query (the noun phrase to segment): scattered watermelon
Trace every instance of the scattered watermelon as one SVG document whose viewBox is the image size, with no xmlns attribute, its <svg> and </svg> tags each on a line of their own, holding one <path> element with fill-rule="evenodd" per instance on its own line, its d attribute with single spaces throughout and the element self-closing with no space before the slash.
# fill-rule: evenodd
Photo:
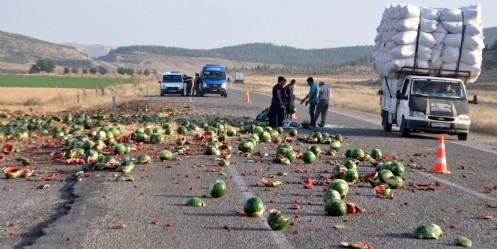
<svg viewBox="0 0 497 249">
<path fill-rule="evenodd" d="M 265 209 L 263 201 L 260 198 L 256 197 L 250 197 L 246 202 L 244 206 L 244 211 L 247 216 L 252 217 L 258 217 L 262 215 Z"/>
<path fill-rule="evenodd" d="M 442 230 L 438 225 L 434 224 L 428 224 L 426 225 L 421 225 L 416 228 L 412 234 L 412 237 L 419 239 L 437 239 L 437 240 L 441 238 L 443 234 Z"/>
<path fill-rule="evenodd" d="M 190 206 L 197 207 L 206 206 L 206 205 L 202 199 L 197 197 L 194 197 L 190 199 L 186 202 L 186 206 Z"/>
<path fill-rule="evenodd" d="M 340 179 L 335 179 L 328 185 L 329 189 L 333 189 L 339 192 L 342 199 L 348 194 L 349 187 L 348 183 L 344 180 Z"/>
<path fill-rule="evenodd" d="M 221 180 L 217 180 L 209 187 L 210 194 L 212 197 L 217 198 L 221 197 L 225 194 L 227 190 L 225 182 Z"/>
<path fill-rule="evenodd" d="M 284 217 L 281 213 L 281 211 L 275 209 L 271 209 L 269 214 L 267 218 L 268 225 L 270 226 L 272 230 L 282 230 L 288 227 L 290 223 L 290 219 L 288 217 Z"/>
<path fill-rule="evenodd" d="M 341 200 L 331 199 L 325 203 L 325 211 L 326 211 L 328 215 L 335 216 L 344 216 L 347 212 L 347 207 L 345 202 Z"/>
</svg>

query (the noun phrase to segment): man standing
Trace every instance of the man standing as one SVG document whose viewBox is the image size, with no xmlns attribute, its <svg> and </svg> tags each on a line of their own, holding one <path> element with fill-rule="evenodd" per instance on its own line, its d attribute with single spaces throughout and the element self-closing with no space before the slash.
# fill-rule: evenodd
<svg viewBox="0 0 497 249">
<path fill-rule="evenodd" d="M 285 95 L 287 99 L 287 108 L 286 108 L 288 117 L 292 117 L 295 113 L 295 106 L 294 102 L 295 98 L 294 91 L 294 86 L 296 82 L 295 79 L 292 79 L 289 84 L 287 84 L 284 88 Z M 293 117 L 288 119 L 292 119 L 293 121 Z"/>
<path fill-rule="evenodd" d="M 305 100 L 305 105 L 310 104 L 309 106 L 310 124 L 311 128 L 315 128 L 316 126 L 315 111 L 318 100 L 318 91 L 319 91 L 317 86 L 314 82 L 312 77 L 307 78 L 307 82 L 310 88 L 309 87 L 309 92 L 305 97 L 305 98 L 301 100 L 301 104 L 303 104 Z"/>
<path fill-rule="evenodd" d="M 269 125 L 273 127 L 280 127 L 283 125 L 284 113 L 286 106 L 286 104 L 284 94 L 284 85 L 286 84 L 286 80 L 284 77 L 280 76 L 278 78 L 278 83 L 274 86 L 272 90 L 271 111 L 272 115 L 270 117 L 269 121 Z"/>
<path fill-rule="evenodd" d="M 201 81 L 198 73 L 195 73 L 194 84 L 193 88 L 192 95 L 199 96 L 200 86 L 200 81 Z"/>
<path fill-rule="evenodd" d="M 315 112 L 315 119 L 314 123 L 316 123 L 320 115 L 321 115 L 321 122 L 317 125 L 320 127 L 324 127 L 326 119 L 328 109 L 329 105 L 329 101 L 332 95 L 330 89 L 326 86 L 325 82 L 320 82 L 319 85 L 319 94 L 318 101 Z"/>
<path fill-rule="evenodd" d="M 192 78 L 191 76 L 187 76 L 185 73 L 183 76 L 183 79 L 186 84 L 186 96 L 190 96 L 191 95 L 192 85 Z"/>
</svg>

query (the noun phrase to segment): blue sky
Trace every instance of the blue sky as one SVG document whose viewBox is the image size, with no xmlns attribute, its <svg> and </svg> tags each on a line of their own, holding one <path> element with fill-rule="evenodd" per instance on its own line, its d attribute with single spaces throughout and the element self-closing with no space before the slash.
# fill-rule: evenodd
<svg viewBox="0 0 497 249">
<path fill-rule="evenodd" d="M 55 43 L 72 42 L 83 44 L 100 44 L 113 46 L 136 45 L 157 45 L 207 49 L 256 42 L 264 42 L 301 48 L 326 48 L 359 45 L 373 45 L 377 27 L 385 7 L 390 4 L 392 0 L 300 0 L 140 0 L 5 0 L 0 3 L 0 30 L 25 35 Z M 497 8 L 497 0 L 483 0 L 477 3 L 482 5 L 483 27 L 497 27 L 497 16 L 494 12 Z M 439 7 L 460 7 L 470 5 L 474 1 L 452 0 L 415 0 L 398 3 L 412 3 L 420 6 Z"/>
</svg>

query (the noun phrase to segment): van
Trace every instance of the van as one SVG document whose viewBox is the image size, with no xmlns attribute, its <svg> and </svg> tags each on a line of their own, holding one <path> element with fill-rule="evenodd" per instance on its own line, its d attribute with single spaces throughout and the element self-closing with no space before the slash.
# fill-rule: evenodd
<svg viewBox="0 0 497 249">
<path fill-rule="evenodd" d="M 164 96 L 166 94 L 179 94 L 184 97 L 184 81 L 182 73 L 178 71 L 167 71 L 162 74 L 162 79 L 158 82 L 161 84 L 160 91 L 160 96 Z"/>
<path fill-rule="evenodd" d="M 201 81 L 200 88 L 200 92 L 199 94 L 202 98 L 206 94 L 210 93 L 211 94 L 219 94 L 222 96 L 227 97 L 227 90 L 226 92 L 227 84 L 227 71 L 225 66 L 219 65 L 210 64 L 206 64 L 201 67 L 200 72 L 200 77 Z"/>
</svg>

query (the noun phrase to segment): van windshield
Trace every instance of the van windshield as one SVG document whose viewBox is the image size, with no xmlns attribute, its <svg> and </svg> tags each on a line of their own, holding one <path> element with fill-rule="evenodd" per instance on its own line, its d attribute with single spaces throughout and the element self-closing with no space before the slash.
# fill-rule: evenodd
<svg viewBox="0 0 497 249">
<path fill-rule="evenodd" d="M 428 79 L 414 79 L 412 84 L 411 95 L 418 96 L 433 97 L 446 98 L 450 98 L 463 99 L 467 96 L 461 82 L 457 81 L 438 80 Z"/>
<path fill-rule="evenodd" d="M 163 79 L 162 82 L 167 83 L 181 83 L 182 81 L 182 76 L 180 75 L 163 75 Z"/>
<path fill-rule="evenodd" d="M 226 76 L 224 72 L 203 72 L 202 78 L 206 79 L 219 80 L 226 80 Z"/>
</svg>

